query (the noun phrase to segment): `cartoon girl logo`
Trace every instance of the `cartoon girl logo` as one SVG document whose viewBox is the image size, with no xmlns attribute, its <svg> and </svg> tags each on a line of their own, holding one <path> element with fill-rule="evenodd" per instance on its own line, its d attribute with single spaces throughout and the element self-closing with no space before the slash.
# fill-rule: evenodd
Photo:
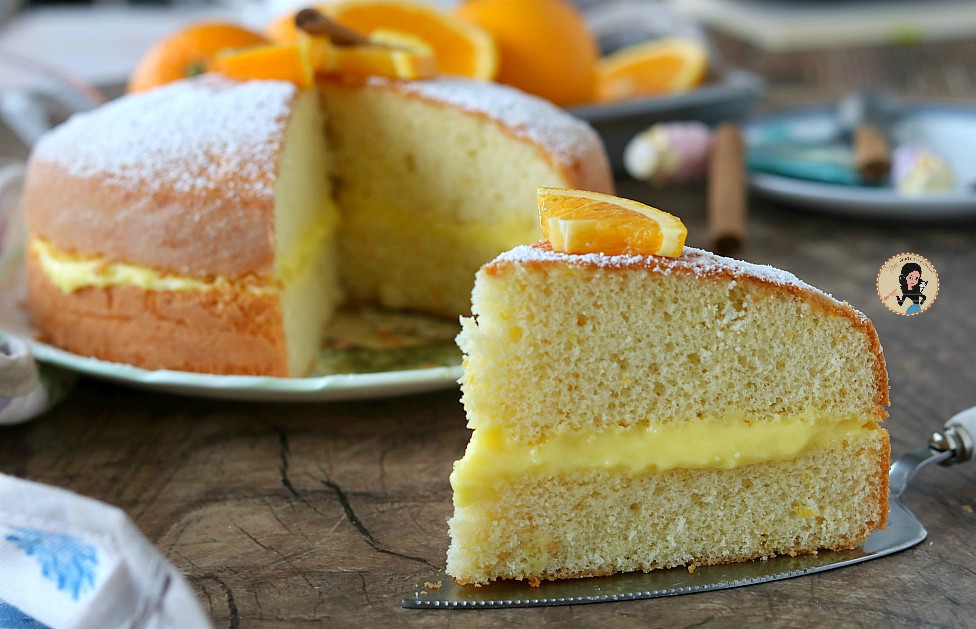
<svg viewBox="0 0 976 629">
<path fill-rule="evenodd" d="M 915 254 L 908 253 L 895 256 L 884 265 L 878 275 L 878 293 L 886 307 L 898 314 L 913 315 L 923 312 L 930 306 L 938 290 L 938 277 L 934 268 L 928 260 Z"/>
</svg>

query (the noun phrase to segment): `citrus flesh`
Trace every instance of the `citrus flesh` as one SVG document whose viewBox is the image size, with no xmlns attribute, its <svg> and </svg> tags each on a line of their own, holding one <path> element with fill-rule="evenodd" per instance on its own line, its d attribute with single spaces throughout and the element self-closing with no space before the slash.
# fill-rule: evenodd
<svg viewBox="0 0 976 629">
<path fill-rule="evenodd" d="M 218 53 L 213 62 L 212 69 L 236 80 L 247 80 L 270 79 L 290 81 L 303 88 L 308 88 L 314 84 L 314 76 L 306 54 L 296 45 L 269 45 Z"/>
<path fill-rule="evenodd" d="M 412 35 L 384 29 L 373 32 L 369 37 L 369 45 L 335 46 L 327 38 L 313 37 L 302 34 L 298 44 L 305 50 L 314 71 L 319 74 L 352 77 L 381 76 L 405 80 L 419 80 L 437 76 L 438 68 L 434 52 L 424 41 Z"/>
<path fill-rule="evenodd" d="M 683 92 L 695 87 L 704 80 L 708 65 L 708 53 L 706 47 L 697 40 L 678 38 L 665 38 L 625 48 L 599 60 L 596 72 L 596 100 L 600 102 L 611 102 L 633 98 Z"/>
<path fill-rule="evenodd" d="M 554 251 L 573 254 L 598 253 L 609 255 L 654 255 L 677 257 L 681 255 L 687 231 L 680 219 L 658 209 L 630 200 L 610 195 L 586 191 L 555 188 L 538 188 L 537 201 L 543 235 L 550 243 Z"/>
<path fill-rule="evenodd" d="M 421 3 L 402 0 L 343 0 L 331 4 L 319 5 L 319 9 L 324 15 L 346 27 L 368 36 L 378 30 L 393 30 L 412 35 L 422 40 L 433 49 L 439 72 L 481 80 L 490 80 L 495 77 L 498 67 L 498 55 L 494 40 L 484 29 L 437 8 Z"/>
</svg>

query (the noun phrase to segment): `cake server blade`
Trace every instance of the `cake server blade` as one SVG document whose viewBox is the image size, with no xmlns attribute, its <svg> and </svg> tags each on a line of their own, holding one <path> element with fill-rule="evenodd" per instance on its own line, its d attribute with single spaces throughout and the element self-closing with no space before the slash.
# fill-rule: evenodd
<svg viewBox="0 0 976 629">
<path fill-rule="evenodd" d="M 459 585 L 442 570 L 420 584 L 400 602 L 403 607 L 425 609 L 472 609 L 550 606 L 646 599 L 732 588 L 786 579 L 847 566 L 895 553 L 916 545 L 925 539 L 927 532 L 923 525 L 901 502 L 901 497 L 915 473 L 931 463 L 952 464 L 972 459 L 976 434 L 976 406 L 956 415 L 946 423 L 944 430 L 933 435 L 930 444 L 907 453 L 892 464 L 889 475 L 890 507 L 887 527 L 871 534 L 859 547 L 844 551 L 822 551 L 817 554 L 792 557 L 784 556 L 731 564 L 699 567 L 692 572 L 684 567 L 640 573 L 628 573 L 602 577 L 546 581 L 536 588 L 519 581 L 503 581 L 480 587 Z"/>
</svg>

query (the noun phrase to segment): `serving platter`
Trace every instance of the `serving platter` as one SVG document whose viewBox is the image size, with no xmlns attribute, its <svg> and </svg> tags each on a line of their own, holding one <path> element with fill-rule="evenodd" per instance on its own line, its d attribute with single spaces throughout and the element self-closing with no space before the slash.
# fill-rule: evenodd
<svg viewBox="0 0 976 629">
<path fill-rule="evenodd" d="M 15 336 L 26 341 L 35 359 L 41 364 L 96 378 L 167 393 L 245 401 L 290 402 L 328 401 L 376 398 L 416 393 L 455 387 L 461 374 L 461 355 L 453 340 L 460 329 L 458 322 L 441 320 L 422 315 L 366 308 L 341 310 L 332 323 L 316 364 L 308 378 L 288 378 L 205 374 L 168 370 L 152 370 L 81 356 L 37 340 L 26 310 L 25 237 L 20 212 L 20 191 L 23 174 L 23 165 L 10 163 L 0 168 L 0 336 Z"/>
</svg>

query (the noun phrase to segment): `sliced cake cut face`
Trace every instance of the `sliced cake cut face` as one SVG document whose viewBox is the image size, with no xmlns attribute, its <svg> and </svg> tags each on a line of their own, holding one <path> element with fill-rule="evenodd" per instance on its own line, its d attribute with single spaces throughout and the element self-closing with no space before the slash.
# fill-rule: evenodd
<svg viewBox="0 0 976 629">
<path fill-rule="evenodd" d="M 682 258 L 558 254 L 544 246 L 520 247 L 485 266 L 473 293 L 475 319 L 466 321 L 459 343 L 467 355 L 464 380 L 477 381 L 477 386 L 465 389 L 464 400 L 470 427 L 513 430 L 531 441 L 554 432 L 579 431 L 611 424 L 623 427 L 730 421 L 773 423 L 797 420 L 839 422 L 854 419 L 884 420 L 888 386 L 881 348 L 872 325 L 863 315 L 782 271 L 738 262 L 687 247 Z M 525 387 L 520 373 L 547 373 L 544 387 Z"/>
<path fill-rule="evenodd" d="M 29 299 L 33 320 L 44 340 L 78 353 L 146 367 L 233 374 L 303 375 L 317 357 L 323 328 L 338 298 L 338 269 L 327 243 L 334 242 L 339 220 L 323 172 L 327 168 L 322 116 L 314 93 L 299 93 L 293 85 L 279 82 L 235 83 L 212 76 L 126 98 L 72 120 L 44 138 L 32 157 L 25 199 L 25 216 L 31 236 L 28 260 Z"/>
<path fill-rule="evenodd" d="M 843 440 L 790 459 L 730 468 L 678 468 L 656 473 L 625 473 L 618 469 L 592 468 L 571 472 L 510 475 L 475 500 L 457 505 L 450 523 L 451 544 L 448 554 L 448 573 L 463 583 L 484 583 L 501 579 L 532 579 L 575 578 L 689 565 L 711 565 L 783 554 L 791 555 L 854 547 L 885 522 L 887 507 L 887 467 L 889 444 L 886 431 L 875 426 L 849 435 Z"/>
<path fill-rule="evenodd" d="M 469 311 L 472 279 L 481 264 L 517 244 L 534 242 L 541 236 L 534 198 L 537 185 L 583 187 L 609 192 L 613 186 L 601 142 L 590 127 L 548 103 L 502 86 L 452 79 L 404 83 L 375 78 L 360 86 L 323 84 L 323 99 L 334 158 L 337 200 L 343 216 L 342 261 L 344 282 L 352 300 L 452 316 Z"/>
<path fill-rule="evenodd" d="M 479 271 L 472 299 L 473 317 L 465 320 L 458 342 L 465 354 L 462 397 L 473 436 L 451 477 L 456 512 L 450 522 L 449 573 L 462 583 L 483 583 L 496 579 L 539 579 L 597 575 L 691 564 L 699 565 L 854 546 L 886 521 L 889 435 L 877 425 L 886 415 L 887 377 L 876 333 L 864 315 L 782 271 L 732 260 L 687 247 L 681 258 L 560 254 L 542 243 L 504 253 Z"/>
</svg>

